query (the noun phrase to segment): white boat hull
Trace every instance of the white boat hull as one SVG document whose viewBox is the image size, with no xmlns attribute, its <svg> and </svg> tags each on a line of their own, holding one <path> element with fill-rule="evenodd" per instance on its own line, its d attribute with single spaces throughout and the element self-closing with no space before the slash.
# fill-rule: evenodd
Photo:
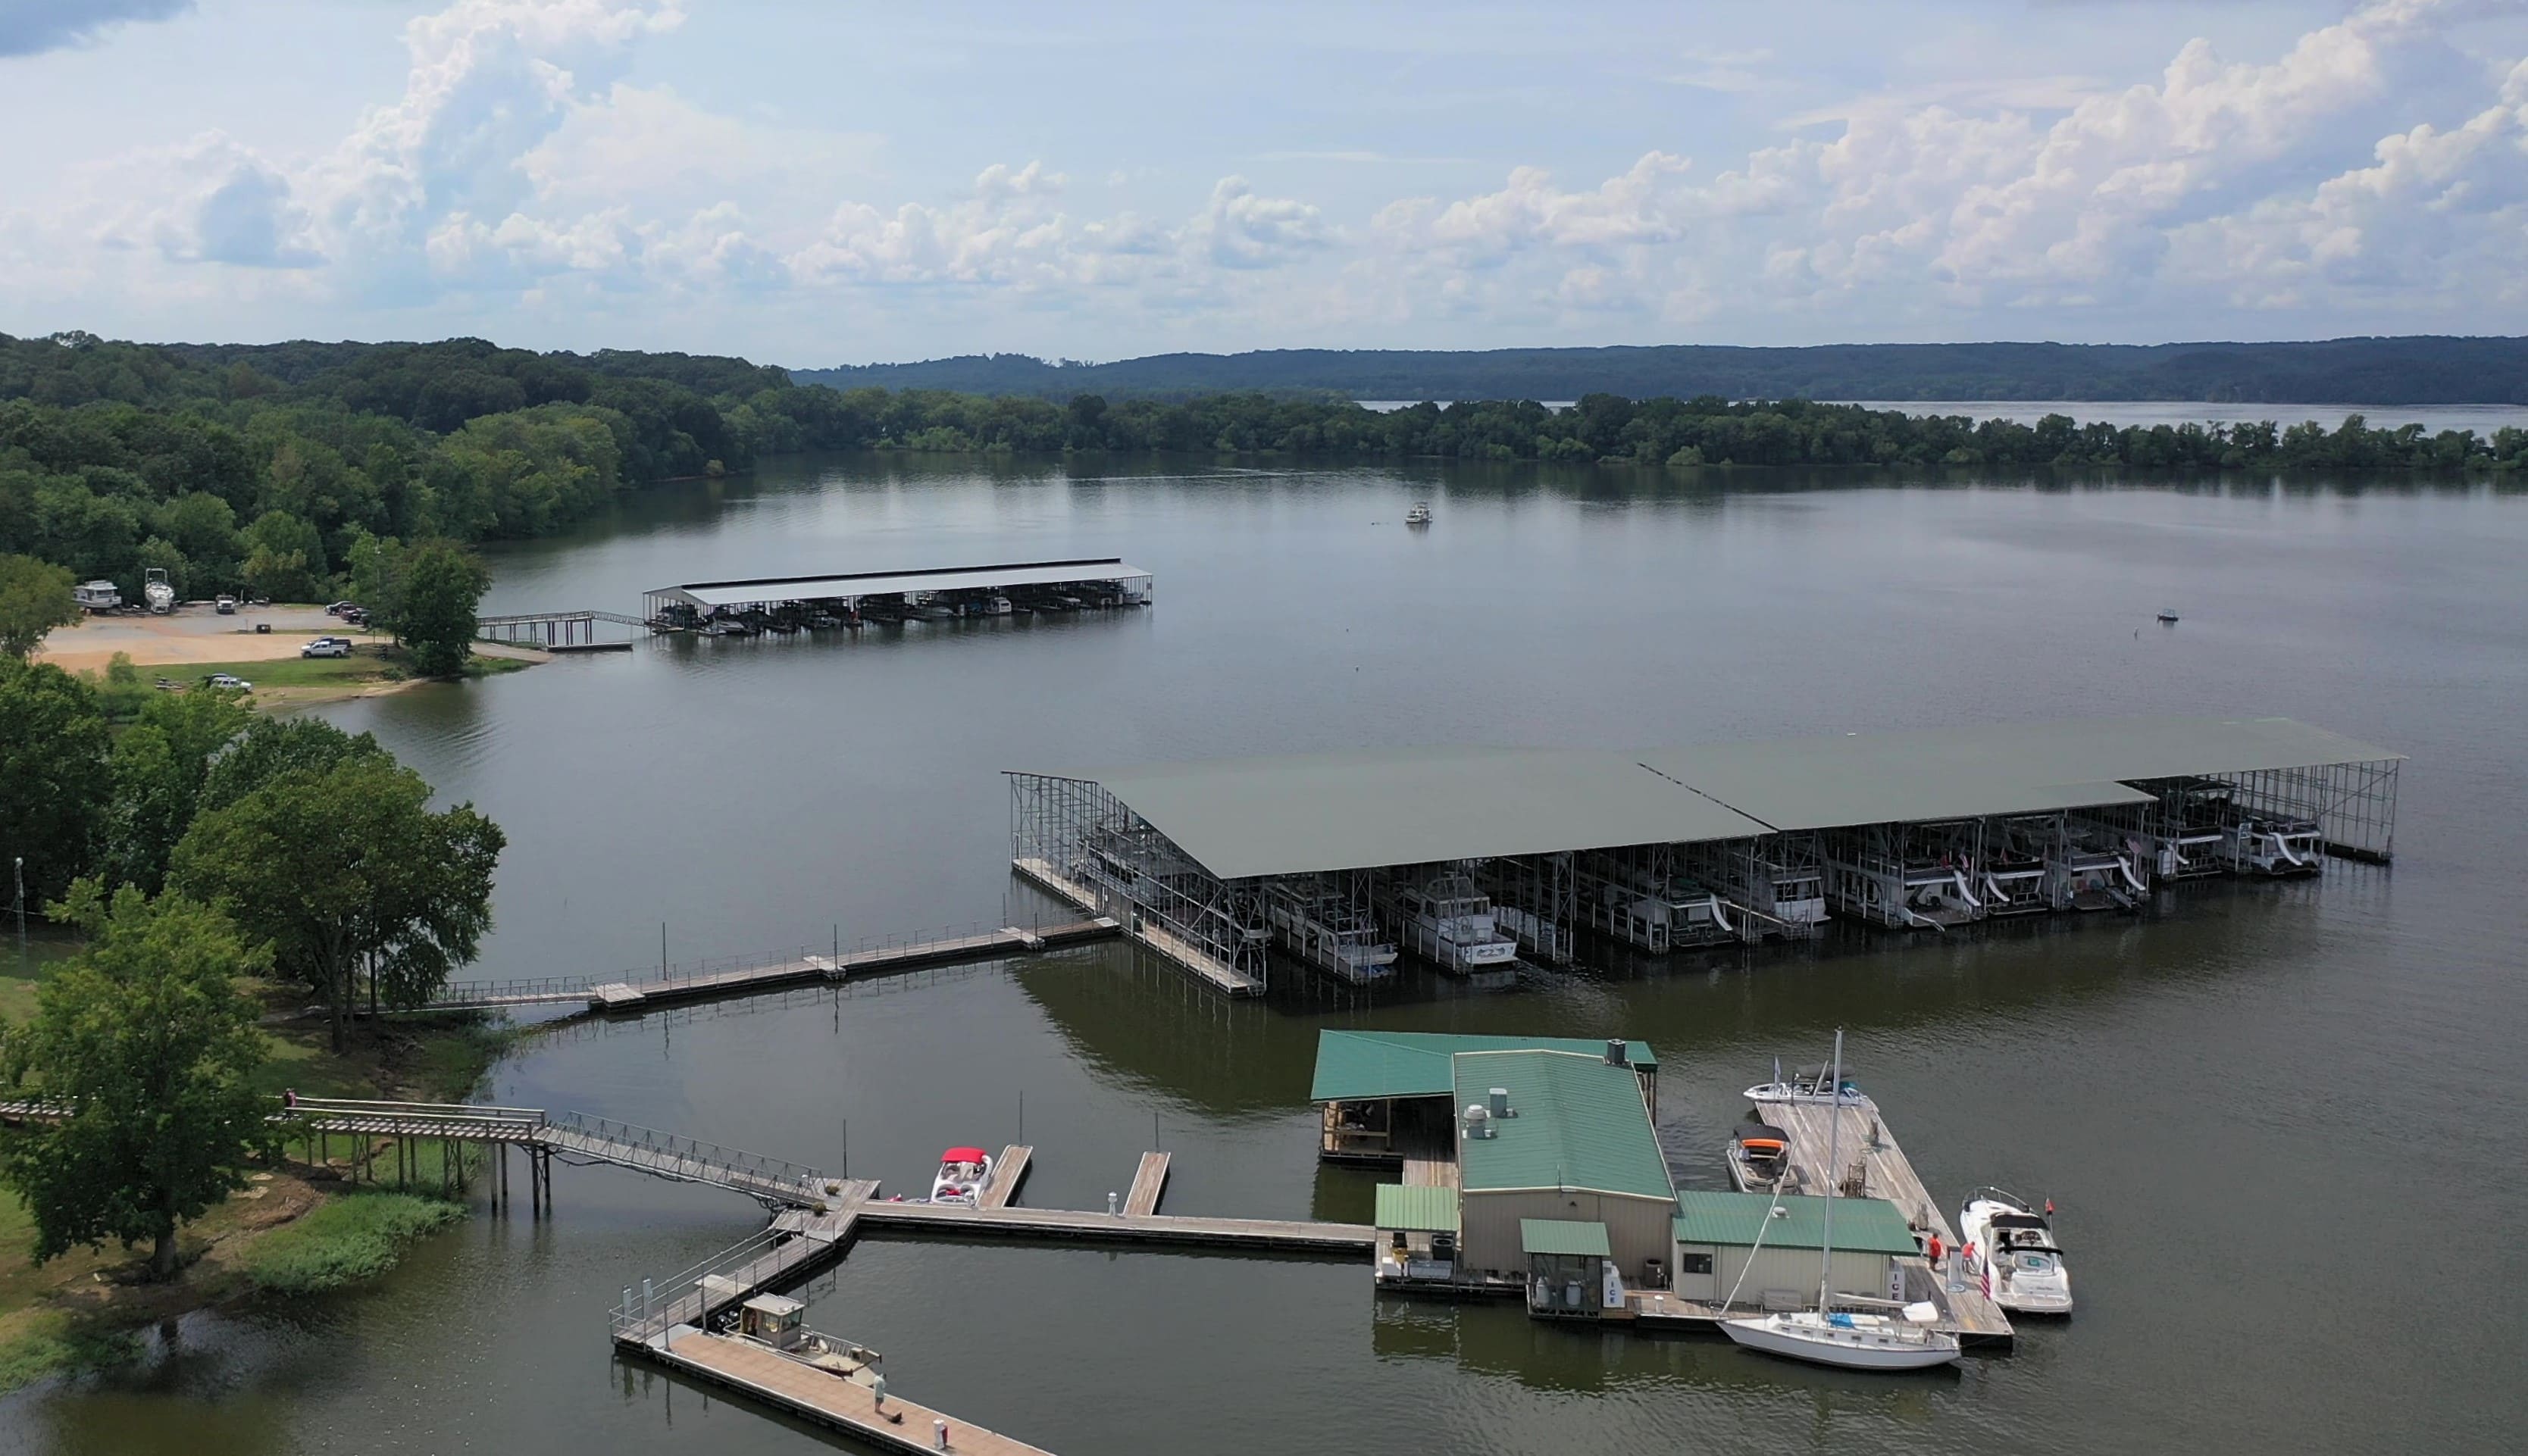
<svg viewBox="0 0 2528 1456">
<path fill-rule="evenodd" d="M 1934 1368 L 1956 1362 L 1961 1352 L 1954 1335 L 1872 1325 L 1847 1330 L 1829 1326 L 1813 1316 L 1770 1316 L 1754 1320 L 1721 1321 L 1721 1329 L 1736 1344 L 1761 1353 L 1842 1369 L 1897 1372 Z"/>
<path fill-rule="evenodd" d="M 2047 1268 L 2031 1272 L 2014 1263 L 2021 1250 L 1997 1245 L 1991 1219 L 1997 1214 L 2029 1214 L 2031 1210 L 1980 1198 L 1970 1200 L 1960 1211 L 1959 1227 L 1964 1238 L 1978 1251 L 1972 1274 L 1987 1298 L 2010 1314 L 2068 1317 L 2075 1307 L 2071 1283 L 2060 1250 L 2048 1244 L 2035 1252 L 2043 1254 Z"/>
</svg>

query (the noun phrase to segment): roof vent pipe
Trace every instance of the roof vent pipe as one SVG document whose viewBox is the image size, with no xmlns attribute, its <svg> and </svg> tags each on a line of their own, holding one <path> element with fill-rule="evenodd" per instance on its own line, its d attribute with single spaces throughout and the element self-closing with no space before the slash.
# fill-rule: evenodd
<svg viewBox="0 0 2528 1456">
<path fill-rule="evenodd" d="M 1610 1066 L 1624 1067 L 1629 1066 L 1627 1043 L 1620 1038 L 1609 1038 L 1606 1045 L 1606 1062 Z"/>
<path fill-rule="evenodd" d="M 1494 1087 L 1489 1090 L 1488 1099 L 1490 1116 L 1495 1118 L 1501 1118 L 1512 1116 L 1509 1105 L 1507 1088 Z"/>
</svg>

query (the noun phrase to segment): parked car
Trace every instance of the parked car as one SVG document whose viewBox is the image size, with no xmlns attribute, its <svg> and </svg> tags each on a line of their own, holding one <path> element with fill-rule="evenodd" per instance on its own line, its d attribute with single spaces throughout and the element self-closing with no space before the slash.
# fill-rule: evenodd
<svg viewBox="0 0 2528 1456">
<path fill-rule="evenodd" d="M 338 616 L 342 616 L 358 609 L 356 603 L 347 599 L 335 601 L 325 608 L 328 614 Z"/>
<path fill-rule="evenodd" d="M 368 624 L 369 615 L 365 609 L 354 606 L 342 614 L 344 620 L 350 625 L 364 627 Z"/>
<path fill-rule="evenodd" d="M 251 690 L 253 685 L 248 681 L 228 673 L 216 673 L 208 676 L 205 680 L 207 686 L 215 688 L 245 690 Z"/>
<path fill-rule="evenodd" d="M 350 644 L 345 640 L 328 637 L 314 640 L 303 646 L 300 654 L 302 658 L 346 657 L 350 654 Z"/>
<path fill-rule="evenodd" d="M 237 603 L 236 598 L 231 596 L 222 595 L 215 598 L 215 611 L 219 614 L 236 614 Z"/>
</svg>

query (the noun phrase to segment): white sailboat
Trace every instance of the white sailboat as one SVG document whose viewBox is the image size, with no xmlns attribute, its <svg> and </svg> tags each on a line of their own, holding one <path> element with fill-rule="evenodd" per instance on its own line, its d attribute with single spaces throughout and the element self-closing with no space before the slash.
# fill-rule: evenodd
<svg viewBox="0 0 2528 1456">
<path fill-rule="evenodd" d="M 1849 1313 L 1832 1310 L 1832 1216 L 1835 1199 L 1829 1190 L 1821 1209 L 1820 1269 L 1817 1309 L 1720 1322 L 1721 1330 L 1735 1343 L 1758 1352 L 1844 1369 L 1885 1371 L 1923 1370 L 1955 1362 L 1961 1355 L 1957 1336 L 1934 1329 L 1940 1312 L 1929 1301 L 1907 1304 L 1894 1316 Z M 1839 1161 L 1840 1109 L 1830 1120 L 1828 1168 Z M 1830 1089 L 1841 1087 L 1842 1033 L 1837 1030 Z"/>
</svg>

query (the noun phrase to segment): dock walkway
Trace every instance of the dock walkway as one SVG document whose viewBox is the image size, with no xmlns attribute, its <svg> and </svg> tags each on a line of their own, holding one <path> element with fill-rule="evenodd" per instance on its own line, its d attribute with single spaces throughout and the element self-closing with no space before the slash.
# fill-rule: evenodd
<svg viewBox="0 0 2528 1456">
<path fill-rule="evenodd" d="M 1142 1155 L 1132 1183 L 1123 1203 L 1123 1212 L 1127 1217 L 1141 1218 L 1155 1214 L 1166 1183 L 1170 1163 L 1170 1155 L 1164 1152 L 1147 1152 Z"/>
<path fill-rule="evenodd" d="M 1367 1225 L 1292 1221 L 1011 1208 L 989 1209 L 957 1206 L 872 1201 L 860 1208 L 862 1230 L 893 1227 L 982 1236 L 1002 1235 L 1088 1243 L 1146 1243 L 1339 1254 L 1367 1254 L 1375 1248 L 1378 1231 Z"/>
<path fill-rule="evenodd" d="M 1033 1150 L 1030 1145 L 1006 1145 L 994 1164 L 990 1178 L 977 1195 L 978 1207 L 985 1209 L 1000 1209 L 1008 1206 L 1027 1172 Z"/>
<path fill-rule="evenodd" d="M 387 1014 L 504 1009 L 548 1005 L 577 1006 L 596 1014 L 632 1013 L 658 1006 L 748 994 L 809 983 L 845 981 L 901 970 L 1032 954 L 1122 934 L 1117 922 L 1099 915 L 1080 920 L 1031 928 L 1015 926 L 918 940 L 871 943 L 834 955 L 802 954 L 792 957 L 604 978 L 589 976 L 451 983 L 431 1001 Z"/>
<path fill-rule="evenodd" d="M 1803 1191 L 1814 1193 L 1887 1199 L 1916 1227 L 1936 1232 L 1946 1247 L 1956 1249 L 1961 1242 L 1939 1205 L 1930 1196 L 1873 1105 L 1843 1106 L 1804 1102 L 1764 1104 L 1764 1118 L 1783 1129 L 1790 1144 L 1789 1157 Z M 1960 1279 L 1963 1289 L 1954 1289 L 1922 1260 L 1899 1260 L 1907 1268 L 1908 1297 L 1933 1299 L 1947 1317 L 1939 1327 L 1957 1334 L 1963 1344 L 2011 1343 L 2016 1336 L 2006 1314 L 1971 1279 Z M 1829 1167 L 1829 1146 L 1839 1141 L 1842 1168 Z M 1839 1139 L 1833 1123 L 1842 1118 Z"/>
<path fill-rule="evenodd" d="M 1119 929 L 1232 997 L 1261 996 L 1267 988 L 1261 979 L 1222 962 L 1165 928 L 1138 919 L 1135 923 Z M 1055 864 L 1041 858 L 1022 857 L 1012 860 L 1013 868 L 1023 877 L 1078 909 L 1090 913 L 1099 913 L 1098 898 L 1090 887 L 1063 873 Z"/>
<path fill-rule="evenodd" d="M 880 1414 L 866 1375 L 846 1377 L 792 1360 L 763 1344 L 681 1326 L 672 1327 L 647 1347 L 650 1355 L 665 1366 L 716 1385 L 741 1392 L 788 1413 L 887 1450 L 933 1452 L 936 1423 L 946 1423 L 949 1451 L 974 1456 L 1050 1456 L 1037 1447 L 890 1394 L 885 1409 L 902 1419 L 897 1425 Z"/>
</svg>

